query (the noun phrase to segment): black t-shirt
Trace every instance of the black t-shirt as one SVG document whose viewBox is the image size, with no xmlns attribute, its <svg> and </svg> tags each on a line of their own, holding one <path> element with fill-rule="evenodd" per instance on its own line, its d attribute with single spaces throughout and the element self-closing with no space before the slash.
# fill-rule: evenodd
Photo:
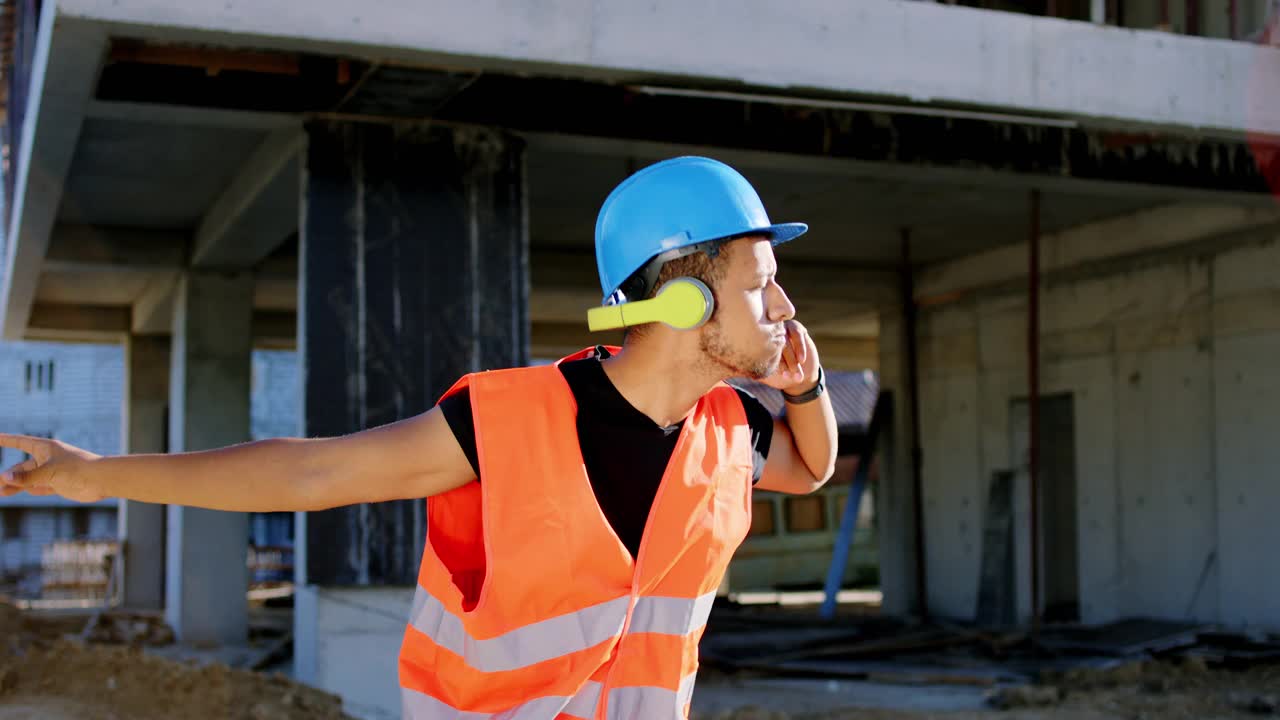
<svg viewBox="0 0 1280 720">
<path fill-rule="evenodd" d="M 663 429 L 630 404 L 615 388 L 600 364 L 601 352 L 595 357 L 561 363 L 559 367 L 576 400 L 578 410 L 576 423 L 583 460 L 598 503 L 615 532 L 634 558 L 638 553 L 645 525 L 658 488 L 676 444 L 683 421 Z M 464 390 L 440 402 L 441 411 L 479 478 L 480 473 L 469 393 Z M 773 418 L 767 409 L 750 393 L 737 388 L 751 430 L 755 481 L 760 480 L 772 438 Z"/>
</svg>

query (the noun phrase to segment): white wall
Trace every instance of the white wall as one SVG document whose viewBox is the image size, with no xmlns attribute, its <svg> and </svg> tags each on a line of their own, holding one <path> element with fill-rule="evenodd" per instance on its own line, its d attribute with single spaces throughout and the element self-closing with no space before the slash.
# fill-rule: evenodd
<svg viewBox="0 0 1280 720">
<path fill-rule="evenodd" d="M 254 440 L 278 437 L 294 437 L 300 434 L 300 380 L 296 351 L 254 350 L 252 358 L 251 415 L 251 436 Z"/>
<path fill-rule="evenodd" d="M 364 720 L 390 720 L 401 717 L 398 673 L 398 654 L 409 617 L 414 590 L 410 588 L 324 588 L 305 586 L 298 589 L 295 608 L 295 676 L 298 680 L 340 695 L 347 713 Z"/>
<path fill-rule="evenodd" d="M 1075 405 L 1079 580 L 1083 620 L 1096 623 L 1134 615 L 1280 627 L 1280 577 L 1270 556 L 1280 544 L 1280 444 L 1274 440 L 1280 416 L 1280 244 L 1268 242 L 1215 255 L 1126 268 L 1044 287 L 1042 299 L 1042 393 L 1072 393 Z M 919 323 L 921 415 L 924 461 L 926 559 L 931 610 L 942 615 L 972 619 L 976 607 L 987 484 L 994 470 L 1022 468 L 1025 458 L 1013 458 L 1010 401 L 1026 396 L 1026 303 L 1022 294 L 985 295 L 923 312 Z M 1019 609 L 1029 615 L 1029 501 L 1023 472 L 1015 495 Z"/>
<path fill-rule="evenodd" d="M 123 354 L 120 346 L 22 342 L 18 343 L 0 343 L 0 430 L 7 432 L 48 434 L 97 453 L 114 453 L 119 451 L 123 378 Z M 54 363 L 54 381 L 52 390 L 38 389 L 34 376 L 29 390 L 26 381 L 26 364 Z M 0 460 L 0 464 L 16 462 L 19 454 L 9 450 Z"/>
<path fill-rule="evenodd" d="M 120 446 L 123 358 L 120 346 L 23 342 L 0 344 L 0 432 L 9 432 L 50 435 L 97 453 L 116 453 Z M 6 516 L 19 525 L 19 537 L 4 539 L 11 533 L 0 527 L 0 573 L 33 572 L 40 564 L 42 546 L 53 540 L 75 538 L 75 504 L 59 498 L 21 495 L 0 499 L 0 507 L 23 508 Z M 88 508 L 88 538 L 114 538 L 115 500 L 105 500 Z M 26 379 L 26 365 L 51 363 L 54 368 L 52 389 L 40 388 L 35 371 L 29 386 Z M 7 467 L 23 459 L 20 452 L 0 450 L 0 467 Z"/>
</svg>

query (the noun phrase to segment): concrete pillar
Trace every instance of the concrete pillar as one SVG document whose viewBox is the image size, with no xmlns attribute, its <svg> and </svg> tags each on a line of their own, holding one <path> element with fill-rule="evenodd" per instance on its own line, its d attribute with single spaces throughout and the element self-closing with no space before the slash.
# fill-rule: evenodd
<svg viewBox="0 0 1280 720">
<path fill-rule="evenodd" d="M 190 270 L 179 283 L 175 311 L 172 353 L 170 429 L 171 450 L 179 452 L 216 448 L 248 441 L 250 434 L 251 329 L 253 282 L 252 273 L 228 274 Z M 176 506 L 168 507 L 166 617 L 182 642 L 199 645 L 244 644 L 247 640 L 247 571 L 248 515 Z"/>
<path fill-rule="evenodd" d="M 916 494 L 913 482 L 912 457 L 913 440 L 910 419 L 910 396 L 904 316 L 900 311 L 887 311 L 881 315 L 881 353 L 880 376 L 881 389 L 892 392 L 893 409 L 892 424 L 881 437 L 880 481 L 875 493 L 878 533 L 880 583 L 883 594 L 882 610 L 888 616 L 901 617 L 920 613 L 917 574 L 917 539 L 915 510 Z"/>
<path fill-rule="evenodd" d="M 166 337 L 132 336 L 125 342 L 125 386 L 123 412 L 122 452 L 131 454 L 167 452 L 166 414 L 169 397 L 170 343 Z M 165 544 L 165 505 L 120 501 L 118 515 L 118 536 L 123 547 L 117 577 L 121 584 L 120 595 L 124 607 L 139 610 L 158 610 L 164 607 Z"/>
<path fill-rule="evenodd" d="M 318 123 L 309 126 L 302 209 L 299 353 L 303 379 L 303 431 L 306 436 L 338 436 L 425 412 L 462 373 L 527 364 L 529 349 L 528 288 L 528 244 L 522 144 L 514 138 L 483 130 Z M 325 602 L 341 586 L 381 586 L 400 600 L 407 615 L 425 538 L 424 502 L 415 500 L 300 514 L 298 524 L 298 582 L 314 602 L 298 604 L 295 635 L 302 638 L 324 633 Z M 374 612 L 361 632 L 300 644 L 296 654 L 299 676 L 340 693 L 369 691 L 330 683 L 325 679 L 362 676 L 334 669 L 344 661 L 340 642 L 367 642 L 374 634 L 392 659 L 404 626 Z M 375 693 L 395 705 L 394 677 Z M 316 648 L 327 648 L 325 656 L 315 657 Z"/>
</svg>

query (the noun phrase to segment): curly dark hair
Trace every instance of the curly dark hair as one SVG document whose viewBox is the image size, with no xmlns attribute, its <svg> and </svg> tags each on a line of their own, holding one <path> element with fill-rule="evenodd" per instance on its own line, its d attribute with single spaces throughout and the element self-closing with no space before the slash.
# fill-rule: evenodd
<svg viewBox="0 0 1280 720">
<path fill-rule="evenodd" d="M 671 280 L 682 277 L 690 277 L 700 280 L 710 288 L 714 297 L 719 284 L 724 278 L 727 271 L 731 242 L 719 243 L 717 254 L 713 256 L 703 252 L 697 252 L 670 260 L 662 266 L 656 283 L 646 294 L 644 299 L 650 299 L 656 296 L 663 286 Z M 624 336 L 624 342 L 632 339 L 644 337 L 652 324 L 627 327 Z"/>
</svg>

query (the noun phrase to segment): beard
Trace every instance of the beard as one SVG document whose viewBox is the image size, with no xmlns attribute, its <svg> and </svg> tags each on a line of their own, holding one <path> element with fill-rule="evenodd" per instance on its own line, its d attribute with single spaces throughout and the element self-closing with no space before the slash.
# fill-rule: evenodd
<svg viewBox="0 0 1280 720">
<path fill-rule="evenodd" d="M 781 351 L 775 352 L 765 349 L 758 350 L 754 355 L 732 346 L 728 341 L 720 325 L 714 321 L 705 326 L 700 338 L 700 349 L 709 361 L 729 371 L 733 377 L 744 377 L 754 380 L 763 380 L 776 372 L 781 359 Z"/>
</svg>

